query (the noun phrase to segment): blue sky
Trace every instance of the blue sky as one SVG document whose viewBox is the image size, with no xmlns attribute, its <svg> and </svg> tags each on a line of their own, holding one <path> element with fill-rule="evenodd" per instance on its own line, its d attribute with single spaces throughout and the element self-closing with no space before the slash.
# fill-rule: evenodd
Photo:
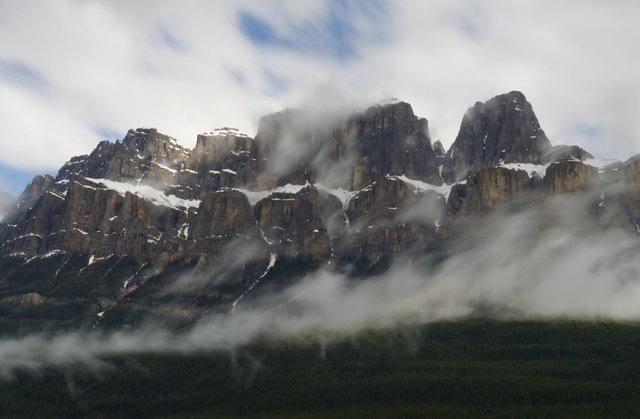
<svg viewBox="0 0 640 419">
<path fill-rule="evenodd" d="M 365 36 L 351 19 L 352 15 L 361 15 L 371 23 L 379 25 L 377 37 L 384 37 L 384 26 L 387 22 L 385 18 L 390 11 L 386 2 L 374 0 L 368 1 L 357 1 L 335 0 L 327 2 L 326 7 L 320 14 L 296 21 L 289 21 L 280 30 L 274 27 L 268 19 L 254 13 L 250 9 L 240 8 L 238 15 L 238 21 L 241 32 L 255 45 L 264 48 L 280 49 L 295 54 L 316 56 L 346 64 L 350 61 L 357 59 L 359 54 L 357 44 L 361 37 Z"/>
<path fill-rule="evenodd" d="M 35 173 L 54 173 L 70 156 L 89 153 L 99 140 L 121 138 L 129 128 L 153 126 L 193 147 L 197 133 L 232 125 L 254 136 L 260 116 L 288 107 L 313 106 L 325 109 L 361 109 L 376 101 L 395 96 L 412 104 L 416 114 L 428 118 L 432 137 L 448 146 L 454 139 L 464 111 L 475 102 L 512 90 L 522 90 L 528 98 L 553 144 L 580 144 L 598 156 L 623 158 L 640 151 L 640 127 L 634 122 L 640 110 L 640 59 L 633 53 L 640 31 L 634 20 L 640 11 L 636 2 L 530 0 L 526 1 L 418 0 L 324 0 L 312 1 L 280 0 L 216 2 L 194 0 L 154 2 L 147 0 L 137 2 L 81 0 L 39 0 L 24 2 L 0 0 L 2 23 L 0 27 L 0 188 L 18 194 Z"/>
</svg>

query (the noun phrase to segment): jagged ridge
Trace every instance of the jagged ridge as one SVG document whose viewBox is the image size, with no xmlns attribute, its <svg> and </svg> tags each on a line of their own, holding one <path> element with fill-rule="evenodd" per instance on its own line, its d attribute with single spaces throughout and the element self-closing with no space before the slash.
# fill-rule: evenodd
<svg viewBox="0 0 640 419">
<path fill-rule="evenodd" d="M 38 177 L 27 187 L 5 223 L 0 225 L 0 253 L 22 261 L 14 271 L 3 270 L 5 288 L 0 287 L 0 294 L 19 302 L 10 277 L 30 272 L 35 261 L 55 251 L 65 265 L 80 255 L 93 260 L 136 261 L 137 273 L 115 278 L 104 297 L 111 301 L 126 300 L 133 290 L 155 289 L 149 278 L 180 268 L 205 275 L 239 249 L 251 249 L 239 265 L 231 268 L 241 280 L 208 288 L 208 303 L 232 303 L 271 271 L 287 272 L 285 266 L 297 266 L 302 272 L 326 266 L 362 275 L 382 269 L 394 255 L 404 252 L 442 252 L 447 240 L 460 234 L 458 218 L 475 217 L 511 202 L 530 205 L 553 195 L 597 188 L 600 179 L 623 176 L 628 188 L 618 196 L 609 196 L 608 208 L 618 208 L 605 222 L 634 232 L 638 221 L 638 161 L 627 162 L 621 171 L 600 171 L 579 161 L 592 156 L 577 147 L 552 147 L 525 96 L 515 91 L 475 105 L 464 117 L 456 140 L 446 154 L 440 143 L 431 144 L 426 120 L 416 117 L 408 104 L 402 102 L 375 106 L 360 114 L 330 118 L 291 110 L 263 117 L 255 139 L 228 127 L 198 136 L 195 149 L 189 150 L 155 129 L 130 130 L 121 142 L 101 142 L 91 154 L 70 159 L 55 176 Z M 28 291 L 40 297 L 51 292 L 51 286 L 41 284 Z M 190 308 L 203 305 L 187 299 Z M 283 148 L 297 146 L 294 155 Z"/>
</svg>

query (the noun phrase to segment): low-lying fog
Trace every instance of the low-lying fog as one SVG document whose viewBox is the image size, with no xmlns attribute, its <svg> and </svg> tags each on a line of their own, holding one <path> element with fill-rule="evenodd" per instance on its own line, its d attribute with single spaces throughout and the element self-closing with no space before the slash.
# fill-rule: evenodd
<svg viewBox="0 0 640 419">
<path fill-rule="evenodd" d="M 188 331 L 174 332 L 151 325 L 134 331 L 66 333 L 51 335 L 38 334 L 0 341 L 0 375 L 9 376 L 18 369 L 34 370 L 47 366 L 79 365 L 88 368 L 100 368 L 104 356 L 141 352 L 173 353 L 232 348 L 264 336 L 277 338 L 301 334 L 325 333 L 331 335 L 352 334 L 364 329 L 392 327 L 401 323 L 425 323 L 445 319 L 464 318 L 480 309 L 491 308 L 491 313 L 512 318 L 561 318 L 635 320 L 640 318 L 640 291 L 638 239 L 627 232 L 614 229 L 603 230 L 594 226 L 583 203 L 574 197 L 556 199 L 517 214 L 496 213 L 474 223 L 477 227 L 462 235 L 449 257 L 434 267 L 428 254 L 423 259 L 400 256 L 386 273 L 363 280 L 353 280 L 327 270 L 318 271 L 280 292 L 241 303 L 233 314 L 212 316 L 201 320 Z M 184 282 L 190 289 L 198 283 Z M 243 259 L 247 254 L 236 252 Z"/>
</svg>

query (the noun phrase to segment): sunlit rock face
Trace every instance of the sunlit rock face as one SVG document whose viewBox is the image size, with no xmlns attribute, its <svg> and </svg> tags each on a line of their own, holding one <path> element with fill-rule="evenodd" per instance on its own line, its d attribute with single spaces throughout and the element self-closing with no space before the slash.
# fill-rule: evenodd
<svg viewBox="0 0 640 419">
<path fill-rule="evenodd" d="M 166 186 L 172 183 L 178 170 L 182 168 L 189 158 L 190 150 L 179 145 L 176 140 L 154 129 L 140 128 L 134 130 L 129 130 L 124 138 L 114 143 L 107 141 L 100 142 L 94 151 L 88 155 L 74 157 L 62 167 L 56 177 L 55 181 L 69 180 L 78 175 L 90 178 L 104 178 L 116 181 L 142 181 L 160 187 Z"/>
<path fill-rule="evenodd" d="M 598 172 L 596 168 L 575 160 L 563 160 L 552 164 L 547 168 L 544 179 L 544 188 L 546 193 L 550 194 L 573 193 L 583 191 L 598 177 Z"/>
<path fill-rule="evenodd" d="M 130 129 L 121 141 L 100 143 L 90 154 L 71 158 L 54 176 L 37 176 L 18 199 L 3 199 L 0 223 L 0 303 L 25 308 L 75 304 L 73 319 L 95 316 L 98 310 L 113 313 L 104 317 L 115 325 L 128 324 L 152 315 L 156 319 L 194 319 L 206 312 L 229 311 L 245 299 L 318 272 L 339 272 L 349 277 L 370 277 L 401 261 L 426 257 L 441 261 L 455 252 L 452 243 L 464 243 L 467 236 L 493 218 L 540 210 L 568 197 L 579 197 L 570 209 L 582 214 L 582 229 L 617 229 L 633 235 L 640 229 L 640 158 L 607 166 L 588 163 L 593 156 L 577 146 L 551 146 L 524 94 L 511 92 L 474 105 L 463 118 L 459 134 L 447 152 L 439 141 L 431 143 L 427 120 L 416 116 L 408 103 L 390 102 L 343 114 L 287 110 L 262 117 L 255 139 L 232 128 L 221 128 L 199 135 L 192 150 L 152 128 Z"/>
<path fill-rule="evenodd" d="M 466 183 L 454 186 L 449 197 L 448 208 L 453 214 L 466 215 L 477 215 L 502 205 L 530 191 L 530 180 L 528 174 L 522 170 L 513 170 L 502 167 L 487 167 L 467 176 Z"/>
<path fill-rule="evenodd" d="M 190 159 L 187 161 L 185 170 L 181 171 L 180 185 L 185 185 L 197 191 L 214 191 L 224 187 L 232 187 L 244 183 L 238 174 L 251 165 L 253 144 L 254 140 L 245 134 L 230 128 L 216 130 L 212 132 L 198 135 L 195 147 L 191 153 Z"/>
<path fill-rule="evenodd" d="M 98 257 L 110 255 L 131 255 L 142 263 L 149 261 L 160 263 L 167 263 L 184 256 L 184 241 L 178 232 L 180 226 L 188 222 L 188 216 L 185 208 L 166 206 L 159 206 L 141 196 L 131 193 L 121 193 L 98 182 L 78 176 L 69 185 L 63 196 L 52 189 L 43 193 L 36 205 L 27 212 L 22 220 L 18 221 L 17 228 L 10 231 L 11 237 L 1 245 L 8 250 L 24 252 L 31 256 L 57 249 L 92 254 Z M 27 244 L 21 244 L 25 239 Z"/>
</svg>

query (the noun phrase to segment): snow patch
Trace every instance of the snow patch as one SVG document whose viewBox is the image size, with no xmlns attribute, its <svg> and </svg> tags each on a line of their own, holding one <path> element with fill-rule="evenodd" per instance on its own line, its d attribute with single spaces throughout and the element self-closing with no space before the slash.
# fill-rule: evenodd
<svg viewBox="0 0 640 419">
<path fill-rule="evenodd" d="M 443 195 L 446 201 L 454 184 L 449 185 L 445 183 L 439 186 L 434 185 L 418 180 L 411 179 L 405 176 L 406 175 L 396 176 L 397 180 L 398 179 L 409 185 L 413 186 L 415 188 L 415 192 L 433 191 Z M 462 184 L 466 182 L 466 180 L 458 183 Z"/>
<path fill-rule="evenodd" d="M 21 239 L 27 237 L 37 237 L 42 238 L 42 235 L 34 233 L 27 233 L 29 234 L 22 235 L 16 238 L 15 240 Z"/>
<path fill-rule="evenodd" d="M 235 128 L 227 127 L 217 128 L 212 131 L 207 133 L 203 133 L 202 135 L 207 136 L 227 136 L 231 135 L 236 137 L 247 138 L 251 138 L 251 137 Z"/>
<path fill-rule="evenodd" d="M 353 191 L 340 188 L 335 189 L 329 188 L 320 184 L 315 184 L 317 189 L 326 193 L 336 196 L 340 201 L 342 203 L 343 209 L 347 208 L 350 200 L 357 194 L 360 192 L 358 191 Z"/>
<path fill-rule="evenodd" d="M 153 161 L 150 163 L 159 167 L 164 170 L 168 171 L 174 174 L 177 173 L 177 170 L 171 168 L 165 165 Z"/>
<path fill-rule="evenodd" d="M 250 292 L 259 282 L 262 279 L 268 274 L 271 269 L 275 264 L 276 260 L 276 253 L 270 253 L 270 259 L 268 265 L 265 270 L 255 282 L 241 295 L 232 303 L 232 307 L 231 314 L 235 314 L 236 309 L 238 302 L 244 298 L 246 294 Z"/>
<path fill-rule="evenodd" d="M 148 201 L 157 206 L 164 206 L 185 211 L 189 208 L 193 207 L 197 208 L 200 204 L 200 200 L 191 200 L 179 198 L 174 195 L 167 195 L 162 191 L 147 185 L 136 185 L 104 179 L 85 178 L 91 182 L 103 185 L 107 189 L 115 190 L 118 193 L 123 196 L 128 192 Z M 85 185 L 81 185 L 85 187 L 92 187 Z"/>
<path fill-rule="evenodd" d="M 189 229 L 189 225 L 188 223 L 184 223 L 179 227 L 178 232 L 178 237 L 182 238 L 182 239 L 186 240 L 188 239 Z"/>
<path fill-rule="evenodd" d="M 63 195 L 59 193 L 55 192 L 51 190 L 46 190 L 48 191 L 44 192 L 55 197 L 62 200 L 65 200 L 65 195 Z"/>
<path fill-rule="evenodd" d="M 111 258 L 111 257 L 115 255 L 112 254 L 107 255 L 109 256 L 101 257 L 95 257 L 95 255 L 91 255 L 88 261 L 87 267 L 88 266 L 99 261 Z"/>
<path fill-rule="evenodd" d="M 528 163 L 501 163 L 498 167 L 503 167 L 508 169 L 517 170 L 522 170 L 526 171 L 529 177 L 532 177 L 534 173 L 537 173 L 540 177 L 544 177 L 547 167 L 551 164 L 539 165 Z"/>
<path fill-rule="evenodd" d="M 47 252 L 43 254 L 34 256 L 30 258 L 26 261 L 27 264 L 36 259 L 46 259 L 65 252 L 61 251 L 63 250 L 56 249 Z"/>
<path fill-rule="evenodd" d="M 306 183 L 302 185 L 295 185 L 289 184 L 271 189 L 267 190 L 259 191 L 253 191 L 242 189 L 236 188 L 232 189 L 240 192 L 246 196 L 251 206 L 253 206 L 259 201 L 275 193 L 283 193 L 296 194 L 302 189 L 311 185 L 308 183 Z"/>
</svg>

